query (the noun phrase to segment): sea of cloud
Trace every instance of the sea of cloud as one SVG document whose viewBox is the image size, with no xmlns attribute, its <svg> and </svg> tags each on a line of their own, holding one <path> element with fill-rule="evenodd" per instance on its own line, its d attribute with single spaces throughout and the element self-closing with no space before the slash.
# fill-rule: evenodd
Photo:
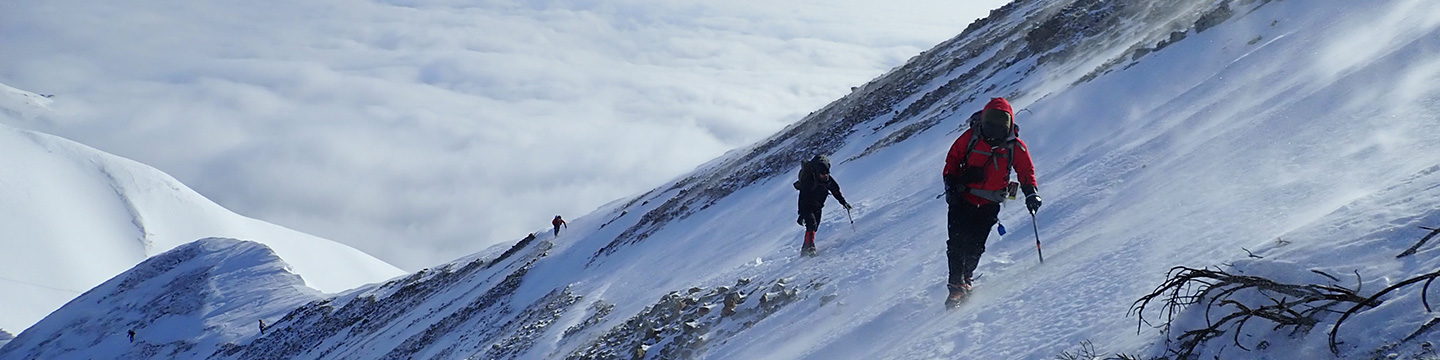
<svg viewBox="0 0 1440 360">
<path fill-rule="evenodd" d="M 55 134 L 160 168 L 218 203 L 237 212 L 354 246 L 409 271 L 433 265 L 545 228 L 553 215 L 580 216 L 608 201 L 646 191 L 726 151 L 755 142 L 958 32 L 1005 1 L 770 1 L 680 2 L 655 0 L 583 1 L 334 0 L 294 1 L 263 0 L 104 2 L 76 0 L 23 0 L 0 3 L 0 84 L 54 96 L 54 114 L 13 125 Z"/>
</svg>

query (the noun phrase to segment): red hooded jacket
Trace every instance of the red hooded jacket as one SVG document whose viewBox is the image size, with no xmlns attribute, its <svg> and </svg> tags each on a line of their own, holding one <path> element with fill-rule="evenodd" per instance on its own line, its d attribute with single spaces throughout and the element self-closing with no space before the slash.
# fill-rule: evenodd
<svg viewBox="0 0 1440 360">
<path fill-rule="evenodd" d="M 986 166 L 984 181 L 962 185 L 966 187 L 981 190 L 995 191 L 1003 189 L 1009 184 L 1009 169 L 1014 168 L 1020 183 L 1034 189 L 1037 185 L 1033 163 L 1025 143 L 1015 136 L 1012 146 L 1008 144 L 993 146 L 982 140 L 974 141 L 974 149 L 967 149 L 967 145 L 971 144 L 971 138 L 975 136 L 976 129 L 968 129 L 953 144 L 947 156 L 943 174 L 944 178 L 950 178 L 952 174 L 958 176 L 964 166 L 977 167 Z M 1011 115 L 1011 119 L 1015 118 L 1011 105 L 1005 99 L 996 97 L 992 99 L 984 108 L 1002 110 Z M 994 202 L 966 192 L 962 197 L 972 203 L 977 205 Z M 1014 153 L 1008 157 L 1004 157 L 1012 148 Z M 968 151 L 969 157 L 965 158 Z"/>
</svg>

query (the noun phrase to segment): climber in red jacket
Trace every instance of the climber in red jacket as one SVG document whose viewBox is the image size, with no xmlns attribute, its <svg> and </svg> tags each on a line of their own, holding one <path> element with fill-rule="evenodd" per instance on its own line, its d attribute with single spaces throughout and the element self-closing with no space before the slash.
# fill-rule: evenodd
<svg viewBox="0 0 1440 360">
<path fill-rule="evenodd" d="M 1018 128 L 1014 123 L 1014 110 L 1004 98 L 993 98 L 982 110 L 971 115 L 970 128 L 960 135 L 949 150 L 943 171 L 943 176 L 948 206 L 947 256 L 949 268 L 947 305 L 955 305 L 970 292 L 974 271 L 985 248 L 985 243 L 992 226 L 997 223 L 1001 204 L 1013 191 L 1007 196 L 1011 168 L 1016 172 L 1021 189 L 1026 195 L 1026 206 L 1032 212 L 1037 211 L 1042 202 L 1037 193 L 1037 183 L 1034 166 L 1026 144 L 1018 138 Z"/>
</svg>

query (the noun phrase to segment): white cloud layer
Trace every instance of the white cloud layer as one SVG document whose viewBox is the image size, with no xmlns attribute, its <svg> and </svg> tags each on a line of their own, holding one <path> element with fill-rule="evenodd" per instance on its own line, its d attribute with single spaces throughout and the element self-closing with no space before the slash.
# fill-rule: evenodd
<svg viewBox="0 0 1440 360">
<path fill-rule="evenodd" d="M 56 115 L 16 125 L 55 134 L 160 168 L 217 202 L 240 213 L 345 243 L 409 270 L 431 266 L 543 228 L 555 213 L 578 217 L 607 201 L 645 191 L 733 148 L 755 142 L 948 37 L 1005 1 L 763 1 L 683 2 L 644 0 L 595 2 L 414 0 L 410 1 L 316 0 L 98 2 L 73 0 L 21 0 L 0 5 L 0 83 L 55 96 Z"/>
</svg>

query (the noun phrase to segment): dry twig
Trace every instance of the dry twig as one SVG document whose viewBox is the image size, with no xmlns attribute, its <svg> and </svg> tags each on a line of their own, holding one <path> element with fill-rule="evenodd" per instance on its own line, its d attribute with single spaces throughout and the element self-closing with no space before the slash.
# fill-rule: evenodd
<svg viewBox="0 0 1440 360">
<path fill-rule="evenodd" d="M 1432 231 L 1425 236 L 1414 245 L 1395 257 L 1399 258 L 1412 255 L 1418 252 L 1419 248 L 1432 238 L 1440 234 L 1440 228 L 1434 228 L 1422 226 L 1418 226 L 1421 229 Z"/>
<path fill-rule="evenodd" d="M 1176 267 L 1170 270 L 1165 281 L 1151 293 L 1142 297 L 1132 305 L 1130 312 L 1139 316 L 1140 324 L 1152 324 L 1145 316 L 1146 307 L 1158 301 L 1168 337 L 1168 326 L 1185 307 L 1204 302 L 1207 327 L 1185 331 L 1175 338 L 1179 345 L 1169 350 L 1180 358 L 1189 358 L 1201 345 L 1230 331 L 1234 344 L 1241 349 L 1249 350 L 1238 338 L 1246 324 L 1257 318 L 1272 322 L 1275 330 L 1290 327 L 1292 334 L 1308 331 L 1319 323 L 1322 314 L 1339 312 L 1330 309 L 1337 304 L 1367 301 L 1352 290 L 1338 286 L 1310 284 L 1303 285 L 1283 284 L 1261 277 L 1230 274 L 1219 270 Z M 1240 293 L 1257 294 L 1265 297 L 1269 300 L 1259 305 L 1248 304 L 1240 300 Z M 1231 308 L 1229 313 L 1218 319 L 1212 317 L 1211 310 Z"/>
</svg>

